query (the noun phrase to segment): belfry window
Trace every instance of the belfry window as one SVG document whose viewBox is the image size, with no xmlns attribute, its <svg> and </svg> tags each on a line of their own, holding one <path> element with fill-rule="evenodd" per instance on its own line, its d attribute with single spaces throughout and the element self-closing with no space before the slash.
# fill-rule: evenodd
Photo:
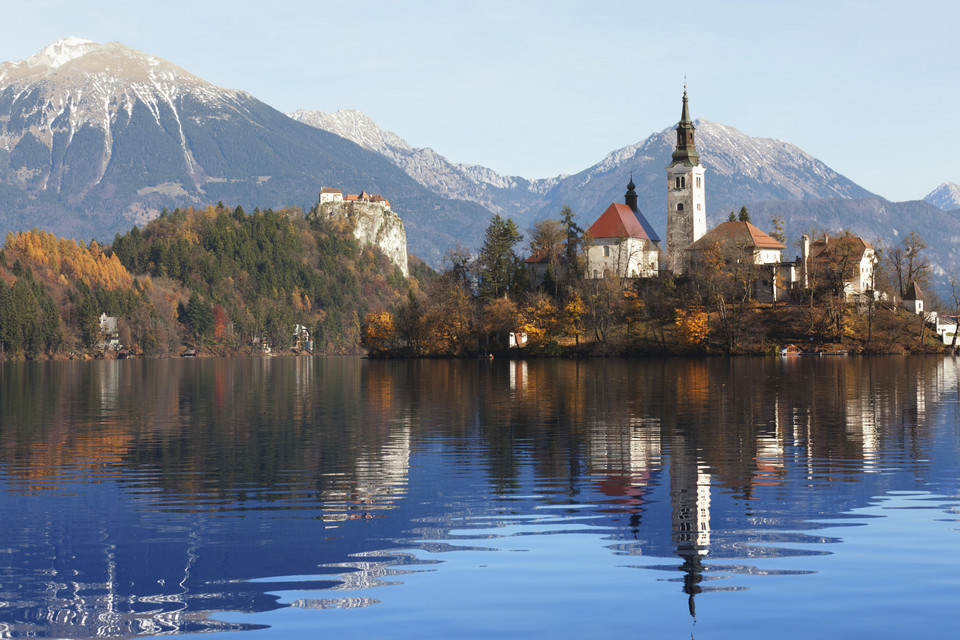
<svg viewBox="0 0 960 640">
<path fill-rule="evenodd" d="M 680 189 L 680 177 L 676 177 L 675 180 L 675 187 L 676 189 Z"/>
</svg>

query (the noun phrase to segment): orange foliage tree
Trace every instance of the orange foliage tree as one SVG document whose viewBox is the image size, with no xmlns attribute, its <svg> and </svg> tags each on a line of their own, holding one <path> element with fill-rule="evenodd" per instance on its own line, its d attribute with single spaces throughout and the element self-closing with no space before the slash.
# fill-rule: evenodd
<svg viewBox="0 0 960 640">
<path fill-rule="evenodd" d="M 697 308 L 688 310 L 680 309 L 676 309 L 676 317 L 675 324 L 678 339 L 681 345 L 690 348 L 694 348 L 699 346 L 706 342 L 709 334 L 709 328 L 708 324 L 709 318 L 708 314 L 701 309 Z"/>
<path fill-rule="evenodd" d="M 521 310 L 521 323 L 520 328 L 527 336 L 528 345 L 535 347 L 543 347 L 555 338 L 558 321 L 558 310 L 549 296 L 540 293 L 531 295 Z"/>
<path fill-rule="evenodd" d="M 392 313 L 385 311 L 366 313 L 362 327 L 361 344 L 370 354 L 377 355 L 385 353 L 394 347 L 396 340 L 396 332 Z"/>
</svg>

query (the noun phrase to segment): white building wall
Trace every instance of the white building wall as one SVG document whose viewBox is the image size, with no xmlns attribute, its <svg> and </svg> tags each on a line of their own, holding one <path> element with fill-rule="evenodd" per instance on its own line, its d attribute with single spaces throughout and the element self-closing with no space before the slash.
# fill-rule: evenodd
<svg viewBox="0 0 960 640">
<path fill-rule="evenodd" d="M 614 238 L 597 238 L 587 251 L 588 268 L 586 274 L 587 278 L 603 278 L 605 272 L 615 273 L 620 277 L 652 277 L 658 274 L 659 252 L 655 245 L 644 239 L 632 238 L 625 238 L 621 244 L 620 239 Z"/>
<path fill-rule="evenodd" d="M 667 168 L 668 194 L 667 229 L 666 247 L 668 268 L 675 273 L 682 273 L 684 267 L 683 250 L 706 233 L 705 178 L 703 165 L 697 165 L 692 167 L 681 164 L 677 164 Z"/>
</svg>

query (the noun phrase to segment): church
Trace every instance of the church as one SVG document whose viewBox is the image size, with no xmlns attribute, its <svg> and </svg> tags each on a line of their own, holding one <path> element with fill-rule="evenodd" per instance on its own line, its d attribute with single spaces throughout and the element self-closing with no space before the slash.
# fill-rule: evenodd
<svg viewBox="0 0 960 640">
<path fill-rule="evenodd" d="M 688 98 L 684 87 L 681 118 L 677 126 L 677 140 L 671 163 L 666 167 L 668 202 L 666 239 L 665 246 L 661 246 L 661 240 L 637 206 L 637 196 L 632 178 L 628 184 L 623 204 L 613 202 L 587 230 L 590 241 L 587 253 L 586 278 L 598 278 L 613 275 L 624 278 L 652 277 L 665 270 L 680 276 L 687 269 L 684 250 L 706 234 L 706 213 L 704 168 L 700 163 L 694 140 L 694 127 L 689 115 Z"/>
</svg>

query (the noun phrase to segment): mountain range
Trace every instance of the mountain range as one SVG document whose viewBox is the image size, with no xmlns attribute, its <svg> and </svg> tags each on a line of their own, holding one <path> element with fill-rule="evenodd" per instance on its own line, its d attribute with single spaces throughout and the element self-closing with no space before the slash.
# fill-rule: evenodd
<svg viewBox="0 0 960 640">
<path fill-rule="evenodd" d="M 618 150 L 576 174 L 537 179 L 501 175 L 486 167 L 452 162 L 430 148 L 415 148 L 398 135 L 382 130 L 362 112 L 345 109 L 332 114 L 303 110 L 286 115 L 242 91 L 219 88 L 162 59 L 116 43 L 101 44 L 77 38 L 65 38 L 23 61 L 0 63 L 0 232 L 37 226 L 65 236 L 106 238 L 157 216 L 163 208 L 221 202 L 245 207 L 314 206 L 321 186 L 335 186 L 347 192 L 382 193 L 404 219 L 411 251 L 436 266 L 446 251 L 458 244 L 476 248 L 493 213 L 512 217 L 524 230 L 543 217 L 556 217 L 563 205 L 571 205 L 585 228 L 612 202 L 621 202 L 631 176 L 637 186 L 639 206 L 656 230 L 663 232 L 666 224 L 666 167 L 676 140 L 672 125 Z M 773 214 L 785 218 L 789 254 L 801 233 L 849 229 L 869 240 L 891 245 L 913 230 L 926 239 L 936 273 L 943 278 L 960 270 L 960 187 L 945 182 L 922 201 L 894 203 L 873 194 L 794 145 L 779 140 L 752 137 L 726 125 L 698 119 L 695 140 L 706 171 L 708 226 L 722 221 L 730 211 L 747 206 L 756 225 L 768 229 Z"/>
<path fill-rule="evenodd" d="M 0 63 L 0 231 L 38 226 L 65 236 L 111 239 L 114 234 L 156 217 L 164 207 L 201 206 L 219 202 L 247 207 L 314 206 L 322 186 L 336 186 L 350 192 L 378 192 L 387 196 L 406 223 L 414 252 L 438 259 L 441 247 L 454 245 L 458 239 L 481 233 L 490 213 L 473 202 L 442 197 L 413 180 L 382 155 L 367 150 L 339 136 L 301 124 L 244 92 L 219 88 L 166 61 L 116 43 L 101 44 L 77 38 L 65 38 L 24 61 Z"/>
<path fill-rule="evenodd" d="M 893 246 L 913 230 L 927 241 L 936 280 L 942 281 L 960 268 L 960 187 L 947 181 L 921 201 L 894 203 L 866 190 L 796 146 L 780 140 L 751 137 L 734 128 L 700 118 L 695 122 L 697 148 L 705 168 L 709 227 L 725 220 L 728 213 L 746 205 L 757 225 L 769 229 L 774 215 L 784 220 L 788 241 L 787 259 L 797 247 L 799 235 L 850 230 L 877 245 Z M 429 148 L 415 148 L 395 133 L 381 130 L 373 120 L 358 110 L 342 109 L 335 113 L 301 110 L 289 114 L 293 119 L 329 131 L 383 155 L 417 181 L 445 197 L 471 200 L 527 225 L 540 218 L 557 216 L 563 204 L 572 207 L 586 227 L 612 202 L 621 202 L 629 179 L 635 181 L 639 207 L 654 227 L 662 233 L 666 227 L 667 184 L 664 169 L 669 162 L 676 142 L 674 127 L 668 127 L 635 144 L 611 152 L 599 162 L 577 174 L 539 180 L 500 175 L 484 167 L 453 163 Z"/>
</svg>

